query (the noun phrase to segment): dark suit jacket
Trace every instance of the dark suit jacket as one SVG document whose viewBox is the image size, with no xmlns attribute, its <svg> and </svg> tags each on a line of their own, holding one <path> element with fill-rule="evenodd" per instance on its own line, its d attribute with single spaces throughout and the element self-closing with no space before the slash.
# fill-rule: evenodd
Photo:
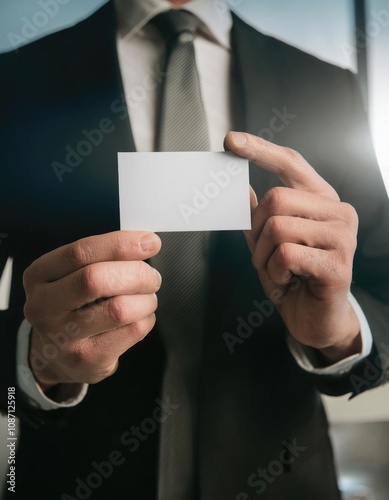
<svg viewBox="0 0 389 500">
<path fill-rule="evenodd" d="M 198 407 L 199 411 L 198 448 L 199 497 L 203 500 L 262 499 L 328 500 L 338 498 L 330 445 L 319 390 L 336 395 L 351 392 L 355 394 L 387 381 L 389 364 L 379 363 L 388 345 L 389 309 L 389 206 L 368 133 L 366 117 L 352 75 L 259 33 L 235 17 L 232 33 L 233 65 L 232 69 L 235 127 L 266 136 L 274 132 L 274 142 L 296 148 L 337 190 L 343 200 L 354 204 L 361 220 L 352 291 L 362 306 L 375 336 L 375 345 L 369 360 L 375 371 L 365 376 L 366 360 L 344 377 L 309 376 L 298 367 L 287 348 L 285 327 L 276 311 L 263 313 L 263 322 L 246 339 L 238 338 L 238 318 L 245 320 L 266 300 L 241 232 L 222 232 L 217 234 L 209 279 L 209 310 L 204 336 Z M 110 3 L 79 24 L 0 57 L 2 72 L 0 87 L 1 113 L 0 232 L 9 234 L 0 245 L 1 265 L 9 255 L 15 259 L 10 309 L 1 313 L 1 400 L 4 408 L 6 387 L 16 385 L 15 348 L 16 333 L 23 316 L 22 273 L 29 263 L 45 252 L 83 236 L 108 232 L 119 228 L 116 152 L 135 150 L 125 105 L 115 45 L 115 19 Z M 84 402 L 70 411 L 43 412 L 32 409 L 19 391 L 16 403 L 22 426 L 17 461 L 17 498 L 62 499 L 76 498 L 149 500 L 155 498 L 156 484 L 158 428 L 136 447 L 125 433 L 153 415 L 160 394 L 165 355 L 157 330 L 122 356 L 117 374 L 90 388 Z M 113 129 L 74 166 L 66 155 L 86 138 L 84 132 L 97 128 L 107 118 Z M 279 181 L 275 177 L 252 165 L 250 179 L 259 196 Z M 241 340 L 230 353 L 223 336 L 226 332 Z M 53 161 L 68 167 L 60 183 L 53 169 Z M 109 460 L 117 465 L 105 468 L 106 479 L 95 467 Z M 259 468 L 273 471 L 267 480 L 259 476 Z M 289 463 L 280 467 L 280 455 Z"/>
</svg>

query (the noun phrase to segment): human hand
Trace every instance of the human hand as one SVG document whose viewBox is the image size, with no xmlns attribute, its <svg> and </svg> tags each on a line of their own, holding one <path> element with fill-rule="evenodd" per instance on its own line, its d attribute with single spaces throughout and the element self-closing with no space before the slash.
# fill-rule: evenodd
<svg viewBox="0 0 389 500">
<path fill-rule="evenodd" d="M 102 235 L 85 238 L 52 251 L 35 260 L 24 274 L 24 285 L 26 294 L 25 317 L 33 327 L 30 345 L 30 364 L 35 377 L 45 391 L 58 384 L 67 383 L 97 383 L 116 372 L 119 356 L 145 337 L 155 325 L 156 294 L 161 284 L 161 276 L 156 270 L 143 261 L 157 254 L 162 246 L 157 234 L 145 232 L 118 231 Z M 62 344 L 53 357 L 53 341 L 58 337 Z"/>
<path fill-rule="evenodd" d="M 275 304 L 290 334 L 301 343 L 320 350 L 331 363 L 361 351 L 360 327 L 357 317 L 348 300 L 352 276 L 353 259 L 356 248 L 358 218 L 353 206 L 341 202 L 336 192 L 296 151 L 276 145 L 249 134 L 228 133 L 224 144 L 230 151 L 251 161 L 260 167 L 277 174 L 286 187 L 272 187 L 258 203 L 255 194 L 251 189 L 252 229 L 246 232 L 246 239 L 252 254 L 252 260 L 266 294 Z"/>
</svg>

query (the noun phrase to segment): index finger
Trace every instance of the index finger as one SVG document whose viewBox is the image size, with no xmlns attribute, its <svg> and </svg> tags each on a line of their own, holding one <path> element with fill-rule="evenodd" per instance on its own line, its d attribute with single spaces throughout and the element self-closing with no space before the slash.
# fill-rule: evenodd
<svg viewBox="0 0 389 500">
<path fill-rule="evenodd" d="M 119 261 L 145 260 L 157 254 L 161 247 L 161 240 L 155 233 L 136 231 L 116 231 L 100 235 L 87 237 L 56 249 L 42 256 L 35 261 L 31 265 L 24 273 L 24 283 L 27 288 L 31 283 L 41 282 L 54 282 L 84 267 L 98 262 Z"/>
<path fill-rule="evenodd" d="M 299 153 L 291 149 L 280 146 L 267 141 L 261 138 L 247 133 L 237 132 L 229 132 L 226 137 L 225 142 L 226 147 L 232 152 L 249 160 L 268 171 L 277 174 L 286 187 L 307 191 L 329 197 L 330 198 L 339 201 L 339 198 L 336 192 L 312 167 Z"/>
</svg>

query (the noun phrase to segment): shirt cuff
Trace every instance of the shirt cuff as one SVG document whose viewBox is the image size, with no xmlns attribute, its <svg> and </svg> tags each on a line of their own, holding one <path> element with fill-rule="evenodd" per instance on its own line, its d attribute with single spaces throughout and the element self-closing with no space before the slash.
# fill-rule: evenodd
<svg viewBox="0 0 389 500">
<path fill-rule="evenodd" d="M 27 320 L 23 320 L 17 334 L 17 382 L 18 386 L 24 393 L 27 397 L 31 406 L 44 410 L 53 410 L 63 408 L 69 408 L 78 405 L 84 398 L 88 389 L 88 384 L 62 384 L 59 386 L 58 395 L 59 402 L 51 399 L 44 394 L 36 380 L 29 366 L 29 347 L 31 331 L 32 327 Z"/>
<path fill-rule="evenodd" d="M 359 304 L 353 295 L 349 292 L 349 301 L 356 314 L 359 321 L 362 346 L 361 352 L 350 356 L 329 366 L 321 367 L 317 357 L 317 350 L 303 345 L 296 340 L 290 335 L 287 339 L 289 348 L 296 361 L 301 368 L 310 373 L 321 375 L 333 375 L 342 376 L 349 372 L 359 362 L 371 353 L 373 342 L 373 338 L 369 324 L 364 313 Z"/>
</svg>

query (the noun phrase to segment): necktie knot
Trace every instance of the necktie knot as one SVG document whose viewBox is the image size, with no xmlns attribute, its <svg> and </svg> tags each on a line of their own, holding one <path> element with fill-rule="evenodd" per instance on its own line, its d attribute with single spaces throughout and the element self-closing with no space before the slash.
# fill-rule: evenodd
<svg viewBox="0 0 389 500">
<path fill-rule="evenodd" d="M 195 38 L 199 23 L 198 18 L 191 13 L 185 10 L 181 10 L 173 9 L 160 13 L 151 20 L 151 23 L 155 25 L 160 32 L 163 38 L 167 41 L 171 41 L 177 39 L 182 42 L 192 42 Z"/>
</svg>

